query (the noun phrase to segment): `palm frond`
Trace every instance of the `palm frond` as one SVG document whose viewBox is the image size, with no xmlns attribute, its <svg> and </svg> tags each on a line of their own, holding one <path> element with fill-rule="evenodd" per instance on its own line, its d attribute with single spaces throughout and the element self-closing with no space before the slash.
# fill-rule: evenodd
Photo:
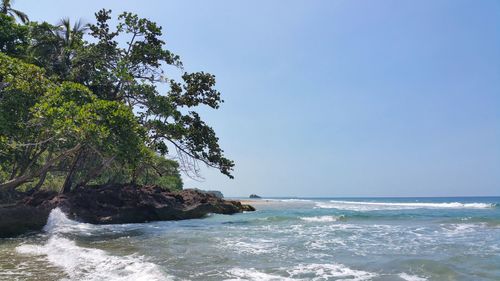
<svg viewBox="0 0 500 281">
<path fill-rule="evenodd" d="M 78 19 L 75 23 L 73 27 L 73 32 L 76 33 L 82 33 L 89 29 L 89 24 L 84 23 L 81 19 Z"/>
<path fill-rule="evenodd" d="M 71 23 L 70 19 L 66 17 L 67 18 L 62 18 L 57 25 L 57 26 L 59 29 L 58 36 L 67 43 L 69 43 L 71 34 Z"/>
<path fill-rule="evenodd" d="M 28 18 L 27 14 L 24 13 L 24 12 L 14 9 L 10 9 L 11 12 L 21 20 L 21 22 L 25 24 L 29 22 L 29 18 Z"/>
</svg>

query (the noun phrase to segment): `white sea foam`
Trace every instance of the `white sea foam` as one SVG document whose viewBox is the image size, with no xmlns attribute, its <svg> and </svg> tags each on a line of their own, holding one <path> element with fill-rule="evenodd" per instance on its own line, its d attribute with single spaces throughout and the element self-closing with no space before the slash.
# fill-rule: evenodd
<svg viewBox="0 0 500 281">
<path fill-rule="evenodd" d="M 315 216 L 311 217 L 300 217 L 300 219 L 309 222 L 333 222 L 337 221 L 342 217 L 336 216 Z"/>
<path fill-rule="evenodd" d="M 54 209 L 51 214 L 47 224 L 44 229 L 52 235 L 44 245 L 36 245 L 24 244 L 17 247 L 16 250 L 19 254 L 38 256 L 45 256 L 50 263 L 64 270 L 70 280 L 77 280 L 94 281 L 101 280 L 120 281 L 173 280 L 161 272 L 158 266 L 152 263 L 145 261 L 143 257 L 134 255 L 124 256 L 113 256 L 104 251 L 99 249 L 80 247 L 73 241 L 61 236 L 60 232 L 80 227 L 86 229 L 88 226 L 69 220 L 60 210 Z"/>
<path fill-rule="evenodd" d="M 352 269 L 344 265 L 340 264 L 306 264 L 308 265 L 301 264 L 287 271 L 290 275 L 290 277 L 299 278 L 303 278 L 303 280 L 311 280 L 315 281 L 324 280 L 328 280 L 335 277 L 335 280 L 341 280 L 360 281 L 369 280 L 378 275 L 377 274 L 365 271 Z"/>
<path fill-rule="evenodd" d="M 98 225 L 86 223 L 81 223 L 70 219 L 58 208 L 52 210 L 44 227 L 43 230 L 49 234 L 67 234 L 74 233 L 80 236 L 85 236 L 98 235 L 104 233 L 108 234 L 113 233 L 122 233 L 128 231 L 140 230 L 142 232 L 158 231 L 158 229 L 164 229 L 172 226 L 171 222 L 150 223 L 140 224 L 114 224 Z"/>
<path fill-rule="evenodd" d="M 293 199 L 264 199 L 267 201 L 285 202 L 291 202 L 304 203 L 313 202 L 312 200 L 308 199 L 295 199 L 291 198 Z"/>
<path fill-rule="evenodd" d="M 284 199 L 281 201 L 286 202 L 312 202 L 312 200 L 306 199 Z"/>
<path fill-rule="evenodd" d="M 59 208 L 55 208 L 50 213 L 46 224 L 43 229 L 46 232 L 51 234 L 64 233 L 77 232 L 81 234 L 89 233 L 94 227 L 93 225 L 84 223 L 80 223 L 69 219 L 67 217 Z"/>
<path fill-rule="evenodd" d="M 430 209 L 482 209 L 492 208 L 496 205 L 489 203 L 463 203 L 457 202 L 435 203 L 414 202 L 408 203 L 384 202 L 374 202 L 352 201 L 344 201 L 332 200 L 328 202 L 316 202 L 316 206 L 320 208 L 332 208 L 344 210 L 361 211 L 388 210 L 413 209 L 429 208 Z"/>
<path fill-rule="evenodd" d="M 271 240 L 265 239 L 260 239 L 252 238 L 254 239 L 249 239 L 245 237 L 239 237 L 237 238 L 231 238 L 223 239 L 221 244 L 224 248 L 233 249 L 238 249 L 239 252 L 249 254 L 256 255 L 261 254 L 270 253 L 277 250 L 275 243 Z"/>
<path fill-rule="evenodd" d="M 252 281 L 286 281 L 297 280 L 278 275 L 265 273 L 252 268 L 248 269 L 236 268 L 232 268 L 228 272 L 232 277 L 224 281 L 241 281 L 245 280 Z"/>
<path fill-rule="evenodd" d="M 228 280 L 241 280 L 264 281 L 275 281 L 282 280 L 286 281 L 295 280 L 308 280 L 312 281 L 329 280 L 362 281 L 369 280 L 378 275 L 377 274 L 365 271 L 355 270 L 341 264 L 300 264 L 291 268 L 281 268 L 276 271 L 281 273 L 266 273 L 252 268 L 250 269 L 234 268 L 229 270 L 228 272 L 231 276 Z"/>
<path fill-rule="evenodd" d="M 403 273 L 399 274 L 399 276 L 400 278 L 406 281 L 426 281 L 429 279 L 421 277 L 420 276 L 412 275 L 406 273 Z"/>
<path fill-rule="evenodd" d="M 479 223 L 475 224 L 467 223 L 460 223 L 458 224 L 442 224 L 441 227 L 443 228 L 445 236 L 458 236 L 467 234 L 473 232 L 477 231 L 478 228 L 484 227 L 484 224 Z"/>
</svg>

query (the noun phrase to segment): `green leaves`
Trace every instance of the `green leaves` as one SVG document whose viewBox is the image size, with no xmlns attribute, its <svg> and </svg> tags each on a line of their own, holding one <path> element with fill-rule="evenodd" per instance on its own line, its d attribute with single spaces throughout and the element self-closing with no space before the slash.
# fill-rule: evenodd
<svg viewBox="0 0 500 281">
<path fill-rule="evenodd" d="M 50 91 L 34 108 L 36 119 L 43 123 L 43 127 L 50 131 L 59 140 L 65 140 L 57 146 L 72 146 L 78 143 L 92 147 L 104 155 L 113 156 L 123 160 L 138 158 L 142 146 L 144 142 L 144 136 L 130 108 L 119 102 L 98 99 L 90 90 L 82 85 L 65 81 L 62 85 Z"/>
<path fill-rule="evenodd" d="M 130 107 L 121 102 L 98 99 L 88 88 L 80 84 L 72 82 L 64 82 L 60 85 L 44 77 L 44 71 L 39 68 L 9 57 L 0 53 L 0 82 L 3 86 L 0 92 L 0 145 L 2 149 L 0 165 L 0 171 L 12 170 L 13 178 L 20 177 L 29 179 L 28 175 L 33 174 L 49 160 L 44 153 L 52 153 L 56 155 L 61 155 L 75 147 L 80 147 L 84 150 L 91 150 L 101 158 L 114 159 L 118 162 L 130 165 L 136 165 L 144 156 L 145 131 L 140 127 Z M 54 165 L 64 165 L 65 161 L 74 154 L 69 154 L 59 159 Z M 2 182 L 8 179 L 0 178 Z M 4 171 L 3 177 L 7 177 Z"/>
<path fill-rule="evenodd" d="M 119 16 L 117 27 L 113 31 L 108 22 L 111 18 L 110 10 L 101 10 L 96 15 L 98 23 L 90 26 L 91 34 L 99 42 L 87 45 L 84 51 L 78 55 L 74 63 L 74 75 L 77 81 L 87 86 L 101 99 L 123 102 L 133 108 L 140 124 L 150 138 L 145 142 L 150 148 L 163 155 L 169 153 L 169 146 L 177 152 L 178 159 L 189 159 L 202 162 L 219 170 L 230 177 L 234 162 L 224 157 L 223 151 L 218 144 L 218 139 L 213 129 L 202 121 L 200 117 L 194 110 L 199 106 L 207 106 L 216 110 L 223 101 L 215 87 L 215 76 L 206 72 L 183 73 L 180 81 L 165 78 L 164 67 L 168 65 L 181 69 L 182 63 L 178 57 L 165 48 L 166 44 L 161 38 L 162 34 L 161 28 L 151 21 L 126 12 Z M 167 93 L 159 93 L 158 88 L 168 88 Z M 185 113 L 183 108 L 190 108 L 191 112 Z M 122 47 L 117 41 L 127 42 Z"/>
<path fill-rule="evenodd" d="M 12 2 L 14 1 L 8 0 L 4 0 L 0 1 L 0 13 L 6 15 L 10 15 L 10 16 L 19 18 L 22 23 L 28 23 L 29 19 L 27 15 L 23 12 L 12 8 Z"/>
<path fill-rule="evenodd" d="M 29 127 L 30 121 L 32 117 L 31 109 L 39 98 L 43 96 L 52 83 L 44 77 L 44 71 L 32 65 L 27 64 L 17 59 L 11 58 L 0 52 L 0 136 L 6 137 L 11 136 L 7 139 L 21 141 L 24 139 L 31 140 L 30 133 L 33 129 Z"/>
<path fill-rule="evenodd" d="M 215 76 L 211 74 L 202 72 L 195 73 L 185 73 L 182 77 L 185 83 L 183 86 L 184 92 L 171 92 L 175 103 L 179 106 L 193 107 L 202 104 L 209 106 L 212 108 L 217 109 L 223 101 L 220 97 L 220 93 L 213 88 L 215 85 Z"/>
<path fill-rule="evenodd" d="M 17 24 L 13 18 L 6 15 L 0 13 L 0 52 L 16 57 L 22 57 L 25 53 L 28 46 L 28 33 L 29 31 L 27 26 Z"/>
<path fill-rule="evenodd" d="M 152 21 L 127 12 L 119 14 L 117 26 L 110 26 L 111 11 L 102 9 L 96 13 L 96 23 L 88 26 L 89 43 L 84 38 L 87 26 L 77 22 L 73 26 L 68 18 L 55 25 L 34 22 L 20 26 L 11 17 L 0 14 L 0 185 L 6 180 L 9 186 L 26 183 L 37 177 L 43 180 L 47 172 L 52 179 L 59 173 L 67 176 L 64 190 L 70 190 L 74 178 L 80 178 L 80 183 L 127 180 L 143 184 L 157 184 L 176 189 L 182 185 L 178 171 L 182 169 L 191 175 L 198 176 L 198 161 L 216 169 L 231 178 L 234 163 L 225 157 L 214 130 L 202 120 L 196 109 L 201 106 L 218 109 L 223 101 L 216 85 L 215 75 L 204 72 L 185 72 L 179 57 L 168 50 L 162 36 L 162 28 Z M 167 76 L 166 69 L 179 72 Z M 175 157 L 179 162 L 168 160 L 164 156 Z M 169 77 L 181 77 L 177 81 Z"/>
</svg>

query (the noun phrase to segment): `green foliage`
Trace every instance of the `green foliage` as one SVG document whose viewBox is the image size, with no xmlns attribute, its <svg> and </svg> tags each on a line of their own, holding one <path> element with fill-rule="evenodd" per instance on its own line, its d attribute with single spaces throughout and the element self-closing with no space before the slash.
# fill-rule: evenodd
<svg viewBox="0 0 500 281">
<path fill-rule="evenodd" d="M 198 161 L 218 169 L 230 178 L 234 163 L 225 157 L 214 130 L 206 124 L 195 110 L 199 105 L 217 109 L 223 101 L 215 88 L 215 76 L 206 72 L 180 73 L 181 81 L 167 78 L 164 68 L 183 71 L 180 58 L 165 48 L 166 44 L 162 39 L 162 28 L 155 23 L 131 13 L 120 14 L 116 27 L 110 27 L 111 12 L 103 9 L 96 14 L 96 24 L 85 25 L 78 21 L 73 26 L 67 17 L 57 24 L 31 22 L 25 25 L 16 23 L 13 16 L 24 19 L 22 12 L 12 9 L 10 1 L 3 0 L 0 5 L 0 189 L 18 188 L 27 190 L 58 185 L 65 191 L 78 184 L 133 183 L 148 185 L 158 185 L 171 190 L 182 189 L 182 182 L 179 169 L 198 175 Z M 172 153 L 172 148 L 180 162 L 167 159 Z M 87 31 L 92 40 L 83 40 Z M 159 88 L 168 90 L 161 94 Z"/>
<path fill-rule="evenodd" d="M 183 185 L 179 170 L 179 164 L 175 161 L 167 159 L 163 156 L 157 155 L 151 150 L 145 150 L 147 155 L 143 158 L 138 167 L 133 167 L 129 165 L 120 165 L 116 163 L 91 182 L 94 184 L 119 183 L 125 184 L 133 182 L 140 185 L 156 185 L 171 191 L 181 190 Z"/>
<path fill-rule="evenodd" d="M 70 147 L 79 143 L 91 147 L 105 155 L 114 155 L 120 160 L 136 161 L 139 157 L 144 142 L 140 128 L 130 108 L 121 103 L 117 102 L 97 99 L 95 95 L 83 85 L 71 82 L 63 82 L 61 86 L 51 89 L 34 108 L 35 117 L 55 141 L 53 142 L 59 147 Z"/>
<path fill-rule="evenodd" d="M 33 117 L 32 109 L 37 102 L 53 84 L 44 77 L 44 71 L 37 67 L 24 63 L 17 59 L 11 58 L 0 52 L 0 166 L 0 178 L 2 182 L 18 173 L 22 173 L 27 170 L 34 157 L 38 157 L 41 152 L 42 147 L 34 145 L 26 145 L 32 143 L 37 143 L 39 140 L 39 127 L 32 123 Z"/>
<path fill-rule="evenodd" d="M 46 69 L 48 74 L 53 76 L 60 81 L 70 80 L 70 71 L 72 67 L 73 60 L 77 52 L 81 50 L 84 44 L 83 35 L 87 28 L 81 21 L 77 21 L 72 27 L 70 20 L 66 18 L 60 21 L 57 25 L 52 25 L 45 22 L 41 23 L 34 22 L 30 23 L 30 46 L 28 55 L 31 62 Z"/>
<path fill-rule="evenodd" d="M 102 157 L 113 157 L 116 161 L 134 164 L 142 159 L 144 152 L 144 134 L 130 108 L 122 103 L 118 102 L 99 99 L 83 85 L 71 82 L 64 82 L 59 86 L 44 77 L 43 70 L 0 53 L 0 76 L 3 87 L 0 93 L 0 134 L 2 182 L 17 175 L 21 176 L 31 169 L 37 169 L 41 165 L 33 165 L 39 161 L 44 162 L 47 153 L 60 153 L 78 145 L 85 149 L 91 149 Z M 8 170 L 12 170 L 12 176 L 8 176 Z"/>
<path fill-rule="evenodd" d="M 109 26 L 110 10 L 101 10 L 96 15 L 97 23 L 90 26 L 90 34 L 97 42 L 88 44 L 75 57 L 71 76 L 76 81 L 88 86 L 99 98 L 123 102 L 132 107 L 139 108 L 137 116 L 139 122 L 151 137 L 147 142 L 148 147 L 163 155 L 169 153 L 169 146 L 174 148 L 181 155 L 179 159 L 195 161 L 181 164 L 189 170 L 197 172 L 196 162 L 200 161 L 211 167 L 217 168 L 224 174 L 232 178 L 231 172 L 234 166 L 233 162 L 225 157 L 213 129 L 205 123 L 195 111 L 191 110 L 186 113 L 184 109 L 204 105 L 217 109 L 222 101 L 219 92 L 214 89 L 216 77 L 206 72 L 184 73 L 181 82 L 166 78 L 162 66 L 166 65 L 181 68 L 182 64 L 179 57 L 165 48 L 165 42 L 160 39 L 162 33 L 161 28 L 154 23 L 130 13 L 123 13 L 118 18 L 119 22 L 114 30 Z M 165 84 L 169 87 L 168 93 L 160 94 L 156 86 L 159 82 Z M 118 43 L 120 38 L 127 38 L 127 43 L 122 46 Z"/>
<path fill-rule="evenodd" d="M 14 57 L 20 57 L 25 54 L 26 50 L 29 46 L 28 37 L 29 30 L 27 26 L 17 24 L 13 18 L 6 15 L 0 13 L 0 52 L 7 54 Z"/>
<path fill-rule="evenodd" d="M 12 17 L 16 17 L 21 20 L 22 23 L 26 23 L 30 21 L 29 20 L 28 16 L 23 12 L 15 9 L 12 7 L 13 0 L 1 0 L 0 3 L 0 14 L 7 15 Z"/>
<path fill-rule="evenodd" d="M 43 23 L 31 22 L 29 26 L 30 38 L 29 36 L 30 44 L 26 55 L 28 62 L 44 68 L 49 76 L 54 76 L 55 79 L 65 80 L 68 72 L 70 62 L 67 58 L 65 49 L 61 38 L 57 35 L 58 27 L 44 22 Z"/>
<path fill-rule="evenodd" d="M 154 153 L 150 153 L 149 157 L 145 158 L 148 160 L 143 163 L 142 167 L 138 171 L 136 182 L 139 184 L 148 185 L 157 185 L 170 190 L 181 190 L 183 185 L 181 177 L 179 171 L 179 164 L 175 161 L 167 159 Z"/>
<path fill-rule="evenodd" d="M 2 135 L 9 135 L 17 133 L 26 128 L 27 124 L 31 117 L 30 108 L 34 106 L 38 99 L 43 96 L 49 87 L 51 87 L 51 82 L 45 78 L 43 70 L 34 66 L 24 63 L 17 59 L 13 59 L 0 52 L 0 131 Z"/>
</svg>

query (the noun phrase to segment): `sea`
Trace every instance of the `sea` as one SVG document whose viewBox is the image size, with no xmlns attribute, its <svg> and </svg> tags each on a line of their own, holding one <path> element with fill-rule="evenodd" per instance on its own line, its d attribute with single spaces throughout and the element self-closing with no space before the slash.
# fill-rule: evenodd
<svg viewBox="0 0 500 281">
<path fill-rule="evenodd" d="M 86 280 L 90 281 L 219 280 L 380 280 L 395 281 L 500 280 L 500 197 L 452 197 L 448 198 L 266 198 L 253 202 L 258 211 L 231 215 L 209 215 L 202 219 L 114 225 L 91 225 L 70 220 L 58 209 L 53 210 L 43 231 L 9 239 L 0 239 L 0 280 Z"/>
</svg>

